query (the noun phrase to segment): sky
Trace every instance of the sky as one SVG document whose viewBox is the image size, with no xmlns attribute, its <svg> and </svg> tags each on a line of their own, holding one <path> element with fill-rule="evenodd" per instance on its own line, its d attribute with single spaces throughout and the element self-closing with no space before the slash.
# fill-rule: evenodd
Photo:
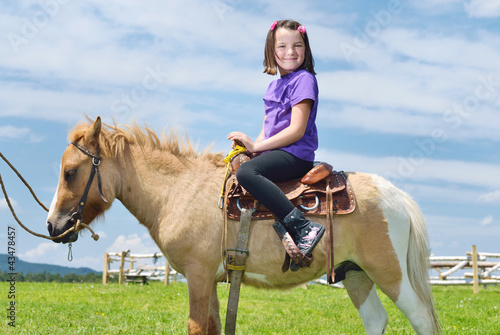
<svg viewBox="0 0 500 335">
<path fill-rule="evenodd" d="M 419 204 L 426 218 L 432 255 L 441 256 L 463 256 L 476 244 L 479 252 L 500 252 L 500 22 L 500 2 L 495 0 L 349 1 L 202 0 L 174 1 L 74 1 L 68 0 L 12 1 L 0 0 L 0 150 L 29 182 L 43 203 L 49 206 L 57 187 L 61 155 L 68 144 L 67 134 L 79 121 L 100 116 L 108 123 L 130 124 L 134 120 L 141 125 L 148 125 L 160 134 L 167 129 L 183 129 L 202 149 L 211 145 L 214 152 L 228 153 L 231 147 L 225 136 L 231 131 L 240 130 L 255 138 L 259 133 L 264 115 L 262 98 L 269 83 L 278 78 L 263 73 L 262 63 L 265 38 L 272 21 L 292 18 L 306 27 L 315 61 L 320 92 L 317 122 L 320 142 L 316 160 L 328 161 L 337 170 L 366 172 L 381 175 L 411 195 Z M 16 228 L 16 255 L 25 261 L 77 267 L 85 266 L 102 272 L 104 253 L 129 250 L 133 253 L 150 253 L 158 251 L 145 228 L 116 200 L 104 218 L 92 225 L 101 238 L 96 243 L 86 231 L 73 246 L 73 262 L 67 261 L 68 247 L 29 235 L 18 226 L 0 194 L 0 253 L 7 253 L 7 227 Z M 0 171 L 19 218 L 34 231 L 45 234 L 47 214 L 38 206 L 24 186 L 4 163 L 0 161 Z"/>
</svg>

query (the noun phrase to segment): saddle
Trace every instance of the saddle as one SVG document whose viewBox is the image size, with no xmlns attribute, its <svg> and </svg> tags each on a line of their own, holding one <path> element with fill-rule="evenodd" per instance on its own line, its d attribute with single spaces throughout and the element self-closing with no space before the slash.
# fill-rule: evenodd
<svg viewBox="0 0 500 335">
<path fill-rule="evenodd" d="M 304 177 L 277 183 L 276 184 L 284 193 L 290 201 L 306 215 L 326 215 L 328 211 L 327 193 L 331 193 L 331 203 L 334 214 L 351 214 L 355 209 L 355 196 L 350 183 L 347 177 L 343 171 L 334 171 L 331 165 L 327 163 L 317 163 Z M 239 184 L 236 178 L 236 172 L 240 164 L 244 163 L 250 159 L 247 155 L 241 154 L 234 157 L 232 161 L 232 173 L 227 180 L 226 184 L 227 196 L 227 216 L 231 219 L 240 219 L 241 213 L 241 209 L 245 208 L 253 210 L 252 219 L 258 220 L 274 218 L 274 214 L 262 205 L 248 192 Z"/>
<path fill-rule="evenodd" d="M 333 214 L 351 214 L 355 209 L 356 205 L 355 196 L 348 178 L 343 171 L 335 172 L 329 163 L 317 163 L 304 177 L 276 183 L 290 201 L 306 215 L 326 215 L 327 219 L 327 277 L 329 283 L 333 283 L 335 276 L 333 253 Z M 247 191 L 239 184 L 236 178 L 236 172 L 239 166 L 251 158 L 243 152 L 231 158 L 231 173 L 227 178 L 224 189 L 225 190 L 227 218 L 239 220 L 243 209 L 252 210 L 252 219 L 257 220 L 270 219 L 274 217 L 273 213 L 263 206 Z M 313 256 L 307 257 L 302 254 L 284 228 L 277 222 L 273 227 L 280 238 L 286 251 L 285 259 L 282 269 L 283 273 L 288 270 L 292 259 L 292 270 L 296 270 L 301 267 L 308 267 L 313 260 Z"/>
</svg>

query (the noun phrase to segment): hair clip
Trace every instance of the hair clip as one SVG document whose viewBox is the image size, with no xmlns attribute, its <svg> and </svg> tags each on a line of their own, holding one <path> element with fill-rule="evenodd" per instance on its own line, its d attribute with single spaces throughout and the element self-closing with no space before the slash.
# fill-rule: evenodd
<svg viewBox="0 0 500 335">
<path fill-rule="evenodd" d="M 273 31 L 278 23 L 278 21 L 274 21 L 276 22 L 273 22 L 270 28 L 271 31 Z"/>
<path fill-rule="evenodd" d="M 306 28 L 302 25 L 300 25 L 297 29 L 300 33 L 305 34 L 306 32 Z"/>
</svg>

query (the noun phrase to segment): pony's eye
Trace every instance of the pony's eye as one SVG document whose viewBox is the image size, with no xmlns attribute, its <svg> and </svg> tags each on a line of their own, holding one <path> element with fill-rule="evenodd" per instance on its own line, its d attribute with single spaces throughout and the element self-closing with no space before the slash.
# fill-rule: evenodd
<svg viewBox="0 0 500 335">
<path fill-rule="evenodd" d="M 65 172 L 65 179 L 67 180 L 76 174 L 77 170 L 75 169 L 71 169 L 73 170 L 69 170 Z"/>
</svg>

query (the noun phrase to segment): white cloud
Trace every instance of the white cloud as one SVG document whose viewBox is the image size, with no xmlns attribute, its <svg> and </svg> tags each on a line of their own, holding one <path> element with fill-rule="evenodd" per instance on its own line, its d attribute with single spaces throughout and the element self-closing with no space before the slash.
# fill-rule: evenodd
<svg viewBox="0 0 500 335">
<path fill-rule="evenodd" d="M 353 105 L 339 106 L 335 104 L 323 103 L 321 112 L 318 116 L 318 120 L 323 127 L 327 127 L 344 129 L 348 128 L 359 129 L 369 132 L 385 134 L 396 134 L 416 136 L 429 136 L 429 129 L 438 128 L 440 118 L 408 111 L 388 108 L 369 108 Z"/>
<path fill-rule="evenodd" d="M 482 219 L 482 222 L 481 220 L 480 225 L 484 226 L 485 225 L 490 225 L 493 221 L 493 216 L 491 215 L 489 215 Z"/>
<path fill-rule="evenodd" d="M 497 240 L 500 233 L 500 226 L 492 224 L 482 225 L 477 224 L 489 217 L 483 219 L 473 216 L 471 217 L 465 216 L 426 215 L 427 227 L 432 248 L 432 253 L 437 256 L 455 256 L 460 255 L 465 256 L 466 252 L 471 250 L 471 245 L 477 245 L 480 252 L 494 252 L 498 245 Z"/>
<path fill-rule="evenodd" d="M 139 79 L 145 67 L 157 64 L 168 65 L 194 56 L 197 60 L 180 69 L 187 70 L 192 66 L 205 65 L 205 69 L 210 71 L 212 67 L 206 65 L 221 58 L 221 52 L 225 53 L 229 52 L 239 54 L 240 61 L 249 57 L 260 60 L 262 53 L 246 53 L 247 48 L 256 49 L 258 44 L 260 50 L 263 44 L 262 37 L 266 30 L 263 25 L 258 29 L 259 23 L 247 18 L 243 19 L 244 13 L 236 12 L 221 22 L 211 2 L 195 1 L 188 4 L 181 2 L 172 2 L 167 5 L 161 1 L 153 1 L 139 5 L 110 1 L 105 3 L 101 2 L 71 2 L 35 36 L 25 45 L 21 45 L 18 53 L 4 45 L 2 63 L 7 67 L 28 70 L 32 73 L 67 79 L 78 79 L 81 83 L 90 80 L 106 84 L 132 85 Z M 21 34 L 22 30 L 14 22 L 30 15 L 21 11 L 22 15 L 16 16 L 5 28 Z M 188 76 L 196 82 L 197 76 Z M 245 39 L 236 37 L 244 33 Z M 210 29 L 199 29 L 204 26 Z"/>
<path fill-rule="evenodd" d="M 460 187 L 456 185 L 442 185 L 442 183 L 433 183 L 429 185 L 422 183 L 418 183 L 404 182 L 397 185 L 414 197 L 423 201 L 443 204 L 462 205 L 470 204 L 478 193 L 477 191 L 471 191 L 471 189 L 467 187 Z"/>
<path fill-rule="evenodd" d="M 461 4 L 463 0 L 423 0 L 416 2 L 412 2 L 412 6 L 413 5 L 417 7 L 420 7 L 428 9 L 432 7 L 436 7 L 444 9 L 449 7 L 448 6 L 448 5 L 459 4 Z"/>
<path fill-rule="evenodd" d="M 0 126 L 0 138 L 15 139 L 19 139 L 24 137 L 29 134 L 30 130 L 29 128 L 24 127 L 4 126 Z"/>
<path fill-rule="evenodd" d="M 83 255 L 82 245 L 75 244 L 73 249 L 73 260 L 69 263 L 67 245 L 59 244 L 52 242 L 43 242 L 36 247 L 18 255 L 24 261 L 35 263 L 54 264 L 66 267 L 86 267 L 91 268 L 97 271 L 102 271 L 103 257 L 99 256 L 92 257 Z"/>
<path fill-rule="evenodd" d="M 363 49 L 357 57 L 352 69 L 320 72 L 318 78 L 323 115 L 319 113 L 320 117 L 330 117 L 336 121 L 328 124 L 335 124 L 341 127 L 345 125 L 385 134 L 405 134 L 413 136 L 426 136 L 431 130 L 439 129 L 445 131 L 447 138 L 456 141 L 471 139 L 485 139 L 500 140 L 500 115 L 496 112 L 500 104 L 500 78 L 498 74 L 499 66 L 494 60 L 500 58 L 500 43 L 498 35 L 480 31 L 475 32 L 474 38 L 467 38 L 463 35 L 437 34 L 424 29 L 415 30 L 392 27 L 378 37 L 381 41 Z"/>
<path fill-rule="evenodd" d="M 71 122 L 79 121 L 83 113 L 93 116 L 114 117 L 120 122 L 128 122 L 130 118 L 139 116 L 150 123 L 191 124 L 200 119 L 198 111 L 185 103 L 209 97 L 213 92 L 229 95 L 234 92 L 254 98 L 262 95 L 268 82 L 274 78 L 260 74 L 263 40 L 277 6 L 267 0 L 257 5 L 266 9 L 267 17 L 239 8 L 239 4 L 232 2 L 223 14 L 212 2 L 169 3 L 167 11 L 162 1 L 152 1 L 138 9 L 133 3 L 92 1 L 86 3 L 72 2 L 60 6 L 56 14 L 15 52 L 7 43 L 0 47 L 0 65 L 11 72 L 0 93 L 0 98 L 9 108 L 0 109 L 0 116 L 19 116 Z M 460 35 L 449 36 L 422 29 L 399 28 L 397 19 L 393 21 L 367 48 L 363 49 L 352 69 L 331 71 L 329 66 L 318 74 L 322 101 L 342 103 L 341 113 L 345 120 L 353 126 L 376 132 L 421 135 L 434 124 L 438 125 L 447 109 L 472 93 L 476 79 L 485 70 L 498 69 L 499 39 L 495 34 L 481 35 L 469 40 Z M 345 18 L 340 12 L 333 17 L 312 8 L 307 14 L 301 13 L 301 19 L 310 20 L 311 40 L 314 44 L 313 54 L 323 61 L 345 61 L 338 45 L 355 37 L 338 26 L 354 18 Z M 476 138 L 499 139 L 500 118 L 494 106 L 482 106 L 471 117 L 463 121 L 458 131 L 449 131 L 451 139 Z M 121 114 L 111 108 L 115 102 L 141 84 L 148 68 L 158 66 L 169 76 L 136 107 Z M 0 24 L 7 31 L 22 34 L 22 19 L 30 20 L 40 7 L 35 1 L 30 8 L 6 9 Z M 204 110 L 203 120 L 224 120 L 220 112 L 222 106 Z M 298 12 L 305 6 L 298 1 L 288 13 Z M 430 1 L 431 6 L 454 1 Z M 349 118 L 353 110 L 360 118 Z"/>
<path fill-rule="evenodd" d="M 0 210 L 10 210 L 7 203 L 5 198 L 1 198 L 0 201 Z M 17 213 L 19 211 L 18 206 L 19 208 L 17 201 L 9 197 L 9 200 L 12 206 Z"/>
<path fill-rule="evenodd" d="M 477 199 L 477 202 L 481 202 L 492 203 L 500 202 L 500 191 L 495 191 L 493 192 L 492 192 L 480 195 Z"/>
<path fill-rule="evenodd" d="M 464 6 L 467 13 L 469 17 L 484 18 L 492 18 L 500 16 L 500 2 L 496 0 L 469 0 L 464 2 Z"/>
<path fill-rule="evenodd" d="M 52 242 L 43 242 L 36 247 L 25 252 L 19 255 L 23 260 L 30 262 L 34 262 L 34 261 L 38 262 L 42 259 L 47 258 L 43 256 L 50 256 L 54 254 L 59 254 L 63 250 L 63 245 Z"/>
<path fill-rule="evenodd" d="M 349 152 L 321 149 L 317 150 L 317 160 L 326 161 L 334 164 L 335 168 L 341 170 L 375 173 L 396 181 L 424 181 L 429 182 L 436 181 L 465 186 L 496 187 L 500 187 L 500 181 L 498 177 L 498 171 L 500 171 L 500 166 L 495 164 L 470 162 L 455 160 L 444 160 L 434 159 L 432 147 L 425 143 L 421 142 L 405 157 L 397 156 L 378 157 L 354 154 Z"/>
<path fill-rule="evenodd" d="M 0 126 L 0 139 L 15 140 L 23 140 L 31 143 L 35 143 L 43 141 L 45 137 L 33 133 L 31 129 L 26 127 L 18 127 L 7 125 L 5 126 Z"/>
<path fill-rule="evenodd" d="M 381 71 L 376 70 L 364 71 L 360 70 L 327 72 L 318 75 L 318 80 L 321 85 L 321 97 L 330 100 L 344 102 L 350 105 L 358 105 L 370 107 L 411 110 L 417 110 L 424 113 L 440 113 L 448 103 L 446 99 L 421 89 L 419 82 L 424 80 L 424 78 L 413 77 L 407 73 L 396 73 L 388 69 Z"/>
<path fill-rule="evenodd" d="M 126 236 L 122 235 L 118 236 L 114 242 L 105 250 L 108 252 L 119 252 L 129 250 L 133 253 L 143 254 L 146 253 L 152 253 L 159 252 L 159 248 L 154 243 L 147 233 L 146 233 L 141 236 L 134 234 Z"/>
<path fill-rule="evenodd" d="M 212 2 L 196 1 L 188 3 L 178 2 L 168 3 L 168 9 L 163 1 L 152 1 L 138 9 L 136 5 L 117 1 L 101 2 L 95 1 L 85 3 L 71 2 L 61 7 L 56 15 L 15 51 L 9 43 L 0 44 L 0 65 L 8 71 L 8 79 L 1 84 L 0 99 L 8 108 L 0 109 L 0 116 L 55 120 L 70 123 L 80 120 L 83 113 L 93 116 L 115 117 L 119 122 L 129 122 L 131 116 L 159 124 L 188 124 L 199 120 L 198 112 L 183 107 L 186 102 L 197 101 L 213 94 L 199 94 L 200 89 L 215 92 L 239 92 L 245 94 L 262 94 L 269 80 L 260 72 L 261 54 L 265 33 L 268 28 L 267 20 L 255 14 L 255 20 L 245 17 L 248 13 L 237 11 L 226 13 L 222 21 Z M 112 105 L 142 84 L 148 67 L 155 68 L 159 66 L 168 75 L 158 87 L 148 93 L 148 97 L 121 115 Z M 30 20 L 34 11 L 40 11 L 39 6 L 34 2 L 34 8 L 21 7 L 18 11 L 5 9 L 0 25 L 5 31 L 23 35 L 22 23 Z M 206 114 L 206 119 L 216 119 L 220 117 L 220 110 Z M 200 29 L 201 25 L 210 28 Z M 244 33 L 245 39 L 239 38 Z"/>
<path fill-rule="evenodd" d="M 479 36 L 473 40 L 469 40 L 460 35 L 456 36 L 432 33 L 427 30 L 411 30 L 396 28 L 387 31 L 382 37 L 387 49 L 395 56 L 405 56 L 415 60 L 439 64 L 446 64 L 446 66 L 458 65 L 473 68 L 479 68 L 488 70 L 499 69 L 500 65 L 492 59 L 498 58 L 500 52 L 496 46 L 495 40 L 488 41 L 483 39 Z"/>
<path fill-rule="evenodd" d="M 108 237 L 107 233 L 101 230 L 95 232 L 97 233 L 95 234 L 99 235 L 100 239 L 104 239 Z"/>
</svg>

